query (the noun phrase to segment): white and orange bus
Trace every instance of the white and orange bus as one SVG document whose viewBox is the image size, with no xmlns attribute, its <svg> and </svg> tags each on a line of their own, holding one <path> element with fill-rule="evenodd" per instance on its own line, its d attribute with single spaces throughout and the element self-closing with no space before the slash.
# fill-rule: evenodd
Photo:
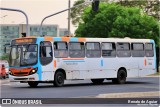
<svg viewBox="0 0 160 107">
<path fill-rule="evenodd" d="M 9 71 L 10 73 L 10 81 L 19 82 L 24 82 L 28 83 L 32 87 L 36 87 L 40 83 L 54 83 L 55 86 L 63 86 L 65 80 L 69 80 L 90 79 L 94 83 L 98 84 L 102 83 L 105 79 L 112 80 L 113 83 L 117 83 L 122 84 L 126 82 L 126 78 L 133 77 L 140 77 L 155 73 L 156 71 L 156 61 L 155 44 L 154 40 L 148 39 L 142 39 L 120 38 L 85 38 L 63 37 L 50 37 L 47 36 L 43 37 L 28 37 L 20 38 L 12 40 L 11 44 L 10 61 L 9 63 L 10 67 Z"/>
</svg>

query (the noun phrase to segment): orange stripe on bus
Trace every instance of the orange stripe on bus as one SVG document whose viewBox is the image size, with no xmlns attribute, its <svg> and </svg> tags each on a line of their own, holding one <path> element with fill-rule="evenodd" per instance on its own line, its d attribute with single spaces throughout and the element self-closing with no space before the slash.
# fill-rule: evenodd
<svg viewBox="0 0 160 107">
<path fill-rule="evenodd" d="M 62 41 L 67 41 L 67 42 L 71 39 L 68 37 L 62 37 Z"/>
<path fill-rule="evenodd" d="M 63 58 L 63 60 L 84 60 L 84 58 Z"/>
<path fill-rule="evenodd" d="M 144 61 L 144 64 L 146 67 L 147 63 L 146 58 Z"/>
<path fill-rule="evenodd" d="M 85 42 L 87 40 L 84 38 L 78 38 L 78 41 L 81 42 Z"/>
<path fill-rule="evenodd" d="M 54 68 L 56 68 L 57 64 L 55 59 L 54 62 Z"/>
<path fill-rule="evenodd" d="M 47 41 L 53 41 L 53 38 L 51 37 L 46 37 L 48 36 L 44 37 L 44 40 Z"/>
</svg>

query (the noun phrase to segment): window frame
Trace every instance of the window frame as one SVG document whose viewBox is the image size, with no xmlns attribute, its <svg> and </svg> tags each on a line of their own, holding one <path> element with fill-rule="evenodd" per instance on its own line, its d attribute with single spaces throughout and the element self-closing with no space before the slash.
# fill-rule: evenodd
<svg viewBox="0 0 160 107">
<path fill-rule="evenodd" d="M 55 41 L 53 42 L 54 54 L 55 59 L 56 58 L 68 58 L 69 54 L 69 49 L 68 42 L 64 41 Z M 62 43 L 66 43 L 67 49 L 55 49 L 54 45 L 55 47 L 55 43 Z M 61 50 L 60 51 L 64 50 L 62 51 L 67 51 L 67 56 L 65 57 L 60 57 L 62 56 L 57 57 L 55 54 L 55 51 L 59 50 L 57 51 Z M 59 44 L 57 44 L 57 45 L 58 45 Z"/>
<path fill-rule="evenodd" d="M 85 58 L 85 43 L 84 42 L 74 42 L 72 41 L 68 43 L 68 56 L 72 58 Z M 70 43 L 80 43 L 81 46 L 81 43 L 83 43 L 83 49 L 70 49 Z M 73 57 L 70 55 L 70 51 L 84 51 L 83 56 L 81 57 Z"/>
<path fill-rule="evenodd" d="M 101 50 L 101 43 L 99 42 L 85 42 L 85 56 L 88 58 L 100 58 L 102 56 L 101 53 L 102 55 Z M 99 45 L 99 49 L 97 50 L 98 49 L 94 50 L 90 49 L 92 50 L 87 49 L 87 43 L 98 43 Z M 96 57 L 88 57 L 87 55 L 87 51 L 99 51 L 100 53 L 100 55 Z"/>
<path fill-rule="evenodd" d="M 148 57 L 154 57 L 154 53 L 155 55 L 154 50 L 154 44 L 152 43 L 146 43 L 144 44 L 145 56 Z M 146 44 L 151 44 L 152 46 L 152 50 L 146 50 Z M 153 55 L 152 56 L 148 56 L 146 55 L 146 51 L 152 51 Z"/>
<path fill-rule="evenodd" d="M 39 51 L 40 55 L 39 53 L 40 57 L 40 62 L 42 65 L 46 65 L 50 64 L 53 60 L 53 52 L 52 43 L 49 41 L 41 41 L 40 44 L 39 50 L 41 51 Z M 42 50 L 41 52 L 42 49 L 41 46 L 44 47 L 51 47 L 51 53 L 52 51 L 51 57 L 42 57 L 41 54 Z M 45 43 L 43 42 L 49 42 L 50 44 L 50 46 L 42 46 L 41 43 Z"/>
<path fill-rule="evenodd" d="M 146 49 L 146 44 L 151 44 L 152 45 L 152 49 L 150 50 L 147 49 L 147 51 L 153 51 L 154 50 L 153 47 L 153 43 L 145 43 L 145 51 Z"/>
<path fill-rule="evenodd" d="M 131 42 L 131 56 L 134 57 L 145 57 L 145 46 L 143 42 Z M 144 55 L 142 56 L 133 56 L 132 52 L 134 51 L 142 51 L 144 52 Z M 143 49 L 141 50 L 140 49 L 136 50 L 133 49 L 133 44 L 142 44 L 143 45 Z"/>
<path fill-rule="evenodd" d="M 109 58 L 112 57 L 110 58 L 115 57 L 117 56 L 116 43 L 114 42 L 101 42 L 101 56 L 104 58 Z M 105 50 L 108 51 L 115 51 L 115 56 L 103 56 L 103 52 L 102 45 L 104 43 L 111 43 L 113 48 L 113 46 L 114 46 L 115 49 L 109 50 Z M 114 44 L 114 45 L 113 45 L 113 44 Z"/>
<path fill-rule="evenodd" d="M 131 44 L 130 42 L 117 42 L 116 45 L 116 53 L 117 57 L 123 57 L 121 58 L 127 57 L 131 57 Z M 118 49 L 118 44 L 121 43 L 126 44 L 127 43 L 129 45 L 129 49 Z M 130 56 L 129 54 L 129 56 L 122 56 L 118 55 L 118 51 L 129 51 Z"/>
</svg>

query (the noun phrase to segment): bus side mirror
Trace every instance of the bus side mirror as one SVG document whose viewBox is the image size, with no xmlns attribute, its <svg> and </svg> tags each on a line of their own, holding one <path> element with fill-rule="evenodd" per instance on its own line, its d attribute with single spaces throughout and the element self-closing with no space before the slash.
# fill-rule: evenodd
<svg viewBox="0 0 160 107">
<path fill-rule="evenodd" d="M 92 10 L 96 12 L 97 10 L 98 12 L 99 6 L 99 2 L 100 4 L 99 0 L 93 0 L 92 5 Z"/>
</svg>

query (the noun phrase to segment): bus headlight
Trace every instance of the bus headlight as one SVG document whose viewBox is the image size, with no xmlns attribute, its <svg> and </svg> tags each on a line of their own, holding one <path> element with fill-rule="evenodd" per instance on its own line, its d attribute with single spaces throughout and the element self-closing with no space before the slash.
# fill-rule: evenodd
<svg viewBox="0 0 160 107">
<path fill-rule="evenodd" d="M 39 68 L 35 68 L 31 70 L 29 74 L 31 75 L 36 73 L 38 69 Z"/>
<path fill-rule="evenodd" d="M 37 71 L 33 69 L 32 72 L 33 73 L 35 73 Z"/>
</svg>

